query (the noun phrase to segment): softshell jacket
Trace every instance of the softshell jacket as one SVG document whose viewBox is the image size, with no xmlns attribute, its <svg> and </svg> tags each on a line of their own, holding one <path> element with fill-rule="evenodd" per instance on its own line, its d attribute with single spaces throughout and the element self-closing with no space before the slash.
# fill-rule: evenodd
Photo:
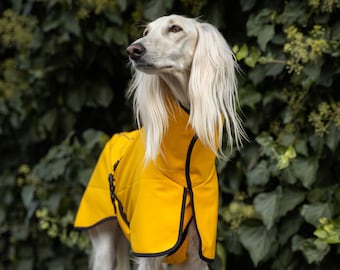
<svg viewBox="0 0 340 270">
<path fill-rule="evenodd" d="M 185 252 L 187 244 L 186 230 L 189 223 L 193 218 L 199 235 L 200 245 L 199 253 L 203 260 L 209 261 L 215 258 L 215 248 L 217 224 L 218 200 L 218 185 L 215 164 L 215 155 L 201 143 L 188 123 L 189 115 L 183 108 L 175 104 L 169 115 L 169 123 L 167 132 L 163 139 L 160 153 L 156 159 L 145 165 L 144 160 L 145 149 L 143 129 L 114 135 L 106 145 L 100 156 L 83 197 L 75 221 L 75 228 L 90 228 L 101 222 L 111 218 L 117 218 L 123 232 L 131 244 L 132 252 L 134 256 L 156 256 L 167 255 L 167 262 L 174 263 L 183 262 L 186 258 Z"/>
</svg>

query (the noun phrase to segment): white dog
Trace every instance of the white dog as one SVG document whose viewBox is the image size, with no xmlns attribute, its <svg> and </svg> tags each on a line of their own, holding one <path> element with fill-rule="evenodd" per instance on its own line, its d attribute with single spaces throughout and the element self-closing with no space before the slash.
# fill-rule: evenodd
<svg viewBox="0 0 340 270">
<path fill-rule="evenodd" d="M 128 94 L 133 96 L 136 116 L 140 129 L 136 131 L 114 135 L 103 150 L 82 200 L 75 223 L 75 227 L 88 228 L 93 247 L 91 266 L 93 270 L 130 270 L 128 238 L 131 245 L 132 255 L 137 256 L 138 270 L 161 270 L 164 262 L 173 263 L 172 270 L 208 270 L 207 262 L 214 259 L 216 238 L 218 203 L 218 185 L 215 164 L 215 157 L 224 157 L 222 150 L 222 137 L 224 129 L 229 147 L 240 146 L 244 133 L 237 114 L 237 85 L 235 71 L 237 66 L 233 55 L 225 40 L 215 27 L 207 23 L 177 15 L 172 15 L 160 18 L 148 24 L 142 37 L 131 44 L 127 49 L 128 55 L 136 71 Z"/>
</svg>

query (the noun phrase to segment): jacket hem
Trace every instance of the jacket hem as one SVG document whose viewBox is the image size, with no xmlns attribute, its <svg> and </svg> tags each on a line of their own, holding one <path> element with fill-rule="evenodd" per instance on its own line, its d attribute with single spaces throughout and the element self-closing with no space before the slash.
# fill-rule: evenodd
<svg viewBox="0 0 340 270">
<path fill-rule="evenodd" d="M 169 256 L 175 253 L 180 248 L 184 241 L 187 233 L 187 229 L 186 227 L 183 231 L 184 224 L 184 220 L 186 204 L 186 199 L 188 192 L 189 191 L 185 188 L 184 188 L 182 200 L 182 206 L 181 211 L 180 224 L 178 236 L 177 241 L 174 246 L 164 251 L 155 253 L 142 253 L 134 252 L 133 249 L 131 253 L 133 256 L 140 257 L 152 257 L 165 256 Z M 188 224 L 190 224 L 190 220 Z"/>
<path fill-rule="evenodd" d="M 86 230 L 91 229 L 98 225 L 100 225 L 100 224 L 108 221 L 117 219 L 117 217 L 115 216 L 111 216 L 104 218 L 93 224 L 88 226 L 74 226 L 74 229 L 79 230 Z"/>
</svg>

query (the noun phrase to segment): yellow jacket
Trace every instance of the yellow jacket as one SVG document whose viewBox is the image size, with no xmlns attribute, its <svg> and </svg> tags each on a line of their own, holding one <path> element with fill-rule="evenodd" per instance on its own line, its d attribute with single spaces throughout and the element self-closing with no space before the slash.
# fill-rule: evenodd
<svg viewBox="0 0 340 270">
<path fill-rule="evenodd" d="M 161 146 L 161 152 L 155 160 L 144 166 L 144 157 L 145 149 L 143 139 L 143 129 L 114 135 L 106 145 L 98 161 L 82 199 L 75 221 L 75 228 L 89 228 L 110 218 L 117 218 L 123 232 L 131 244 L 132 252 L 134 256 L 153 256 L 168 255 L 167 262 L 172 263 L 182 263 L 186 258 L 185 252 L 187 244 L 186 230 L 190 220 L 194 220 L 199 234 L 200 246 L 200 255 L 203 260 L 209 261 L 215 258 L 215 249 L 218 211 L 218 185 L 214 154 L 201 143 L 188 123 L 189 116 L 186 111 L 176 104 L 169 120 L 169 127 Z M 112 190 L 110 195 L 110 186 Z"/>
</svg>

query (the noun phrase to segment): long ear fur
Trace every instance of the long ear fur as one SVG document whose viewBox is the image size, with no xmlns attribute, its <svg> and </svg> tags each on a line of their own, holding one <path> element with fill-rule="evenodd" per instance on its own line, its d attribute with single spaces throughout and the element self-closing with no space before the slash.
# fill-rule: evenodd
<svg viewBox="0 0 340 270">
<path fill-rule="evenodd" d="M 168 116 L 166 102 L 166 92 L 164 82 L 161 81 L 158 75 L 146 74 L 137 70 L 136 70 L 129 88 L 128 93 L 129 96 L 133 96 L 134 109 L 137 120 L 138 127 L 144 126 L 146 150 L 145 157 L 145 163 L 156 157 L 159 151 L 162 139 L 168 128 Z"/>
<path fill-rule="evenodd" d="M 193 59 L 189 84 L 190 114 L 190 123 L 196 132 L 199 139 L 219 157 L 223 156 L 222 148 L 222 140 L 223 126 L 225 126 L 229 148 L 232 148 L 235 143 L 238 148 L 244 135 L 244 132 L 241 126 L 239 118 L 237 114 L 237 82 L 235 72 L 237 66 L 234 55 L 223 37 L 215 27 L 207 23 L 198 23 L 198 41 Z"/>
</svg>

